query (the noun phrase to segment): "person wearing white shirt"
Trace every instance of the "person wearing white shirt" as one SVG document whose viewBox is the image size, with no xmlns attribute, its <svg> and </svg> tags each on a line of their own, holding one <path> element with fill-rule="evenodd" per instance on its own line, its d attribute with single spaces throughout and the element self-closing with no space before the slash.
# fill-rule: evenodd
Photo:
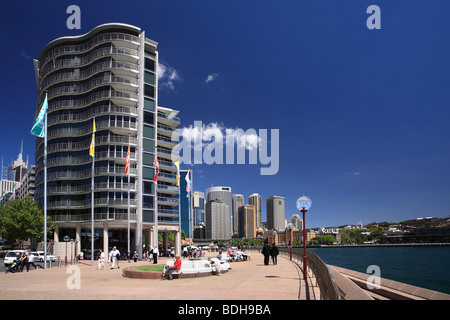
<svg viewBox="0 0 450 320">
<path fill-rule="evenodd" d="M 44 268 L 40 265 L 36 265 L 34 262 L 34 260 L 35 256 L 30 252 L 28 256 L 28 262 L 30 266 L 34 266 L 36 270 L 38 266 L 39 267 L 42 269 Z"/>
<path fill-rule="evenodd" d="M 103 253 L 101 249 L 99 250 L 98 261 L 98 269 L 100 270 L 105 269 L 104 261 L 105 257 L 104 251 Z"/>
<path fill-rule="evenodd" d="M 155 246 L 153 249 L 153 261 L 154 259 L 153 263 L 156 264 L 157 264 L 158 254 L 159 254 L 158 247 L 159 246 Z"/>
<path fill-rule="evenodd" d="M 110 256 L 112 260 L 112 264 L 111 268 L 112 270 L 115 266 L 115 265 L 117 261 L 117 267 L 120 268 L 119 262 L 119 258 L 120 254 L 119 249 L 118 251 L 114 245 L 113 249 L 110 254 L 112 256 Z"/>
</svg>

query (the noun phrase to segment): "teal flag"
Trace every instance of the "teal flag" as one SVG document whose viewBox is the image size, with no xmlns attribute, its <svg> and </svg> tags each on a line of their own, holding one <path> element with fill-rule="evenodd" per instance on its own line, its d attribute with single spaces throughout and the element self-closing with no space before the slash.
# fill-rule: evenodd
<svg viewBox="0 0 450 320">
<path fill-rule="evenodd" d="M 47 94 L 44 101 L 44 102 L 39 113 L 33 126 L 30 133 L 39 137 L 44 137 L 45 131 L 45 119 L 47 111 L 48 105 L 47 98 Z"/>
</svg>

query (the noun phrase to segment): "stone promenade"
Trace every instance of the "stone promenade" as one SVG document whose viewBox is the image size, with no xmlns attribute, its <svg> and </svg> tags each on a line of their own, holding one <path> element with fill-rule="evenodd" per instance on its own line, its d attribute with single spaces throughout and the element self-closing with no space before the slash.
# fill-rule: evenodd
<svg viewBox="0 0 450 320">
<path fill-rule="evenodd" d="M 162 300 L 312 300 L 321 299 L 318 290 L 315 286 L 315 280 L 310 272 L 307 281 L 303 279 L 301 267 L 287 258 L 279 256 L 277 265 L 263 265 L 263 255 L 256 251 L 251 251 L 251 260 L 243 262 L 232 262 L 230 271 L 220 276 L 168 280 L 140 279 L 127 278 L 122 276 L 123 268 L 151 264 L 147 261 L 134 262 L 120 261 L 120 269 L 110 269 L 110 264 L 106 263 L 106 270 L 97 270 L 97 260 L 94 267 L 90 266 L 90 261 L 80 261 L 75 269 L 80 273 L 80 289 L 70 289 L 73 285 L 75 274 L 68 273 L 68 267 L 55 267 L 47 270 L 33 269 L 28 272 L 0 274 L 0 299 L 29 300 L 39 299 L 46 300 Z M 165 263 L 168 258 L 160 258 L 158 263 Z"/>
</svg>

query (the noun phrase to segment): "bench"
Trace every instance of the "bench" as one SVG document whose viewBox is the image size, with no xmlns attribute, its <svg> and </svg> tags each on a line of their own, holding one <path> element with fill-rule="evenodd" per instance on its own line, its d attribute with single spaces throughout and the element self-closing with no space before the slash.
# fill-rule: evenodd
<svg viewBox="0 0 450 320">
<path fill-rule="evenodd" d="M 182 261 L 180 270 L 175 270 L 171 273 L 174 279 L 199 277 L 208 276 L 215 274 L 215 267 L 211 266 L 207 259 L 200 259 L 202 260 L 186 261 Z M 226 272 L 229 268 L 229 264 L 225 261 L 219 261 L 216 257 L 211 259 L 216 263 L 220 263 L 221 267 L 221 272 Z M 174 267 L 174 261 L 167 261 L 164 267 L 163 274 L 165 274 L 166 270 L 170 267 Z"/>
</svg>

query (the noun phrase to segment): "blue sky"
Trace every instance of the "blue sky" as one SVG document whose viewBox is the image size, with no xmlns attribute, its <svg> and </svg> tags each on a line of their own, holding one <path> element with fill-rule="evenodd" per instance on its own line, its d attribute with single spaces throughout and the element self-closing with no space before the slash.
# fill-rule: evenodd
<svg viewBox="0 0 450 320">
<path fill-rule="evenodd" d="M 187 127 L 200 120 L 205 124 L 217 123 L 226 128 L 280 129 L 279 172 L 271 176 L 260 176 L 260 165 L 194 165 L 194 190 L 203 191 L 212 185 L 231 186 L 233 193 L 243 194 L 245 198 L 257 191 L 263 198 L 263 220 L 265 220 L 265 200 L 271 195 L 286 196 L 286 219 L 296 212 L 295 199 L 304 194 L 312 199 L 313 205 L 307 216 L 307 228 L 383 221 L 395 221 L 428 216 L 449 216 L 450 204 L 450 53 L 450 2 L 446 0 L 422 1 L 343 0 L 337 1 L 266 0 L 256 1 L 130 1 L 13 1 L 0 4 L 0 24 L 2 35 L 1 107 L 3 115 L 0 119 L 2 156 L 6 164 L 16 157 L 23 139 L 25 153 L 34 164 L 34 138 L 30 133 L 36 106 L 37 91 L 32 60 L 46 44 L 57 37 L 82 34 L 103 23 L 118 22 L 133 24 L 146 31 L 146 36 L 158 43 L 160 61 L 166 69 L 165 77 L 160 80 L 159 105 L 180 110 L 182 125 Z M 81 30 L 68 30 L 66 8 L 74 3 L 81 8 Z M 381 30 L 368 30 L 366 8 L 373 3 L 381 8 Z"/>
</svg>

